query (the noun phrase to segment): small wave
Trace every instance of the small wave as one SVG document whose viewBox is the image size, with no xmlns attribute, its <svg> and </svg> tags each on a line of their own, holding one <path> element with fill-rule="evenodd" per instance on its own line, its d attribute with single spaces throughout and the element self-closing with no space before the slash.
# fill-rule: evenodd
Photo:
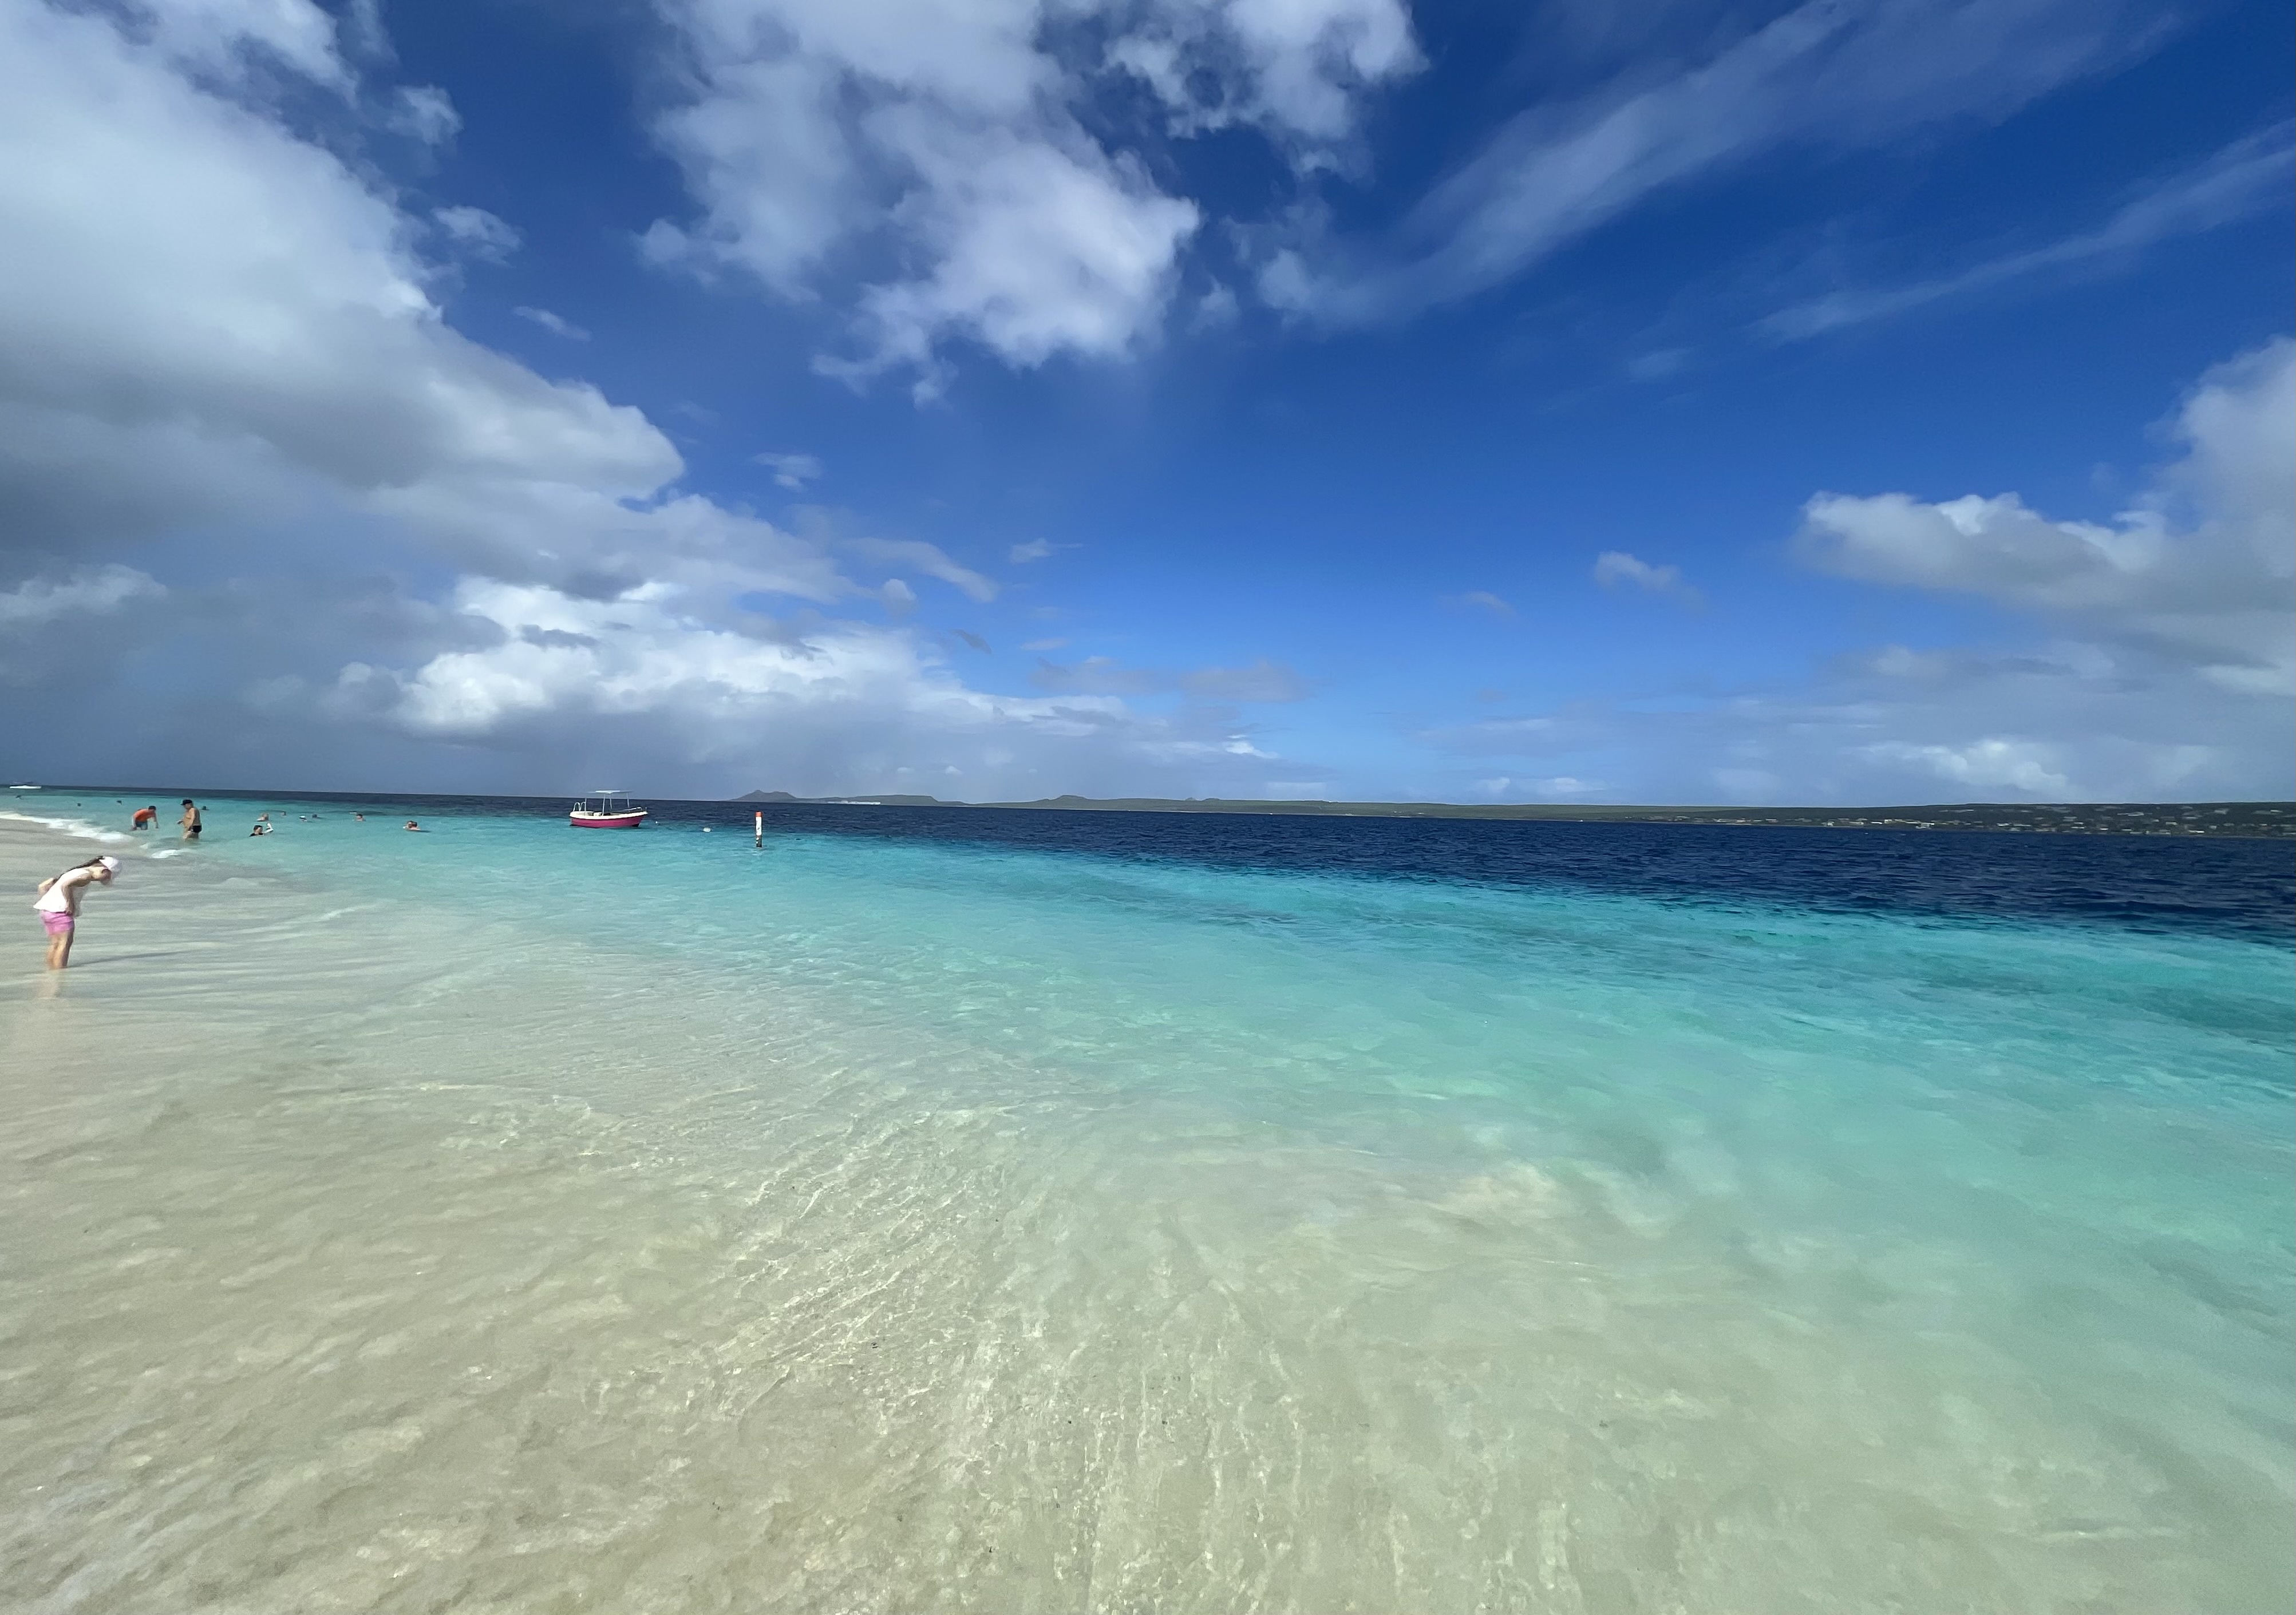
<svg viewBox="0 0 2296 1615">
<path fill-rule="evenodd" d="M 73 818 L 0 811 L 0 818 L 39 825 L 78 837 L 107 844 L 127 844 L 134 839 L 128 833 L 108 830 L 86 821 Z"/>
</svg>

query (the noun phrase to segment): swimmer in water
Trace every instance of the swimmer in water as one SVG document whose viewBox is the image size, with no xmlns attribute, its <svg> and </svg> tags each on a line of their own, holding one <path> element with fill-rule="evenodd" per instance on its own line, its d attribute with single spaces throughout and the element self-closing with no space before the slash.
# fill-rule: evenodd
<svg viewBox="0 0 2296 1615">
<path fill-rule="evenodd" d="M 183 810 L 179 822 L 183 831 L 183 839 L 186 841 L 195 841 L 203 832 L 203 819 L 200 809 L 193 799 L 188 798 L 182 800 Z"/>
<path fill-rule="evenodd" d="M 118 858 L 105 854 L 41 882 L 33 906 L 40 914 L 48 937 L 46 968 L 53 971 L 68 967 L 82 893 L 91 885 L 110 883 L 119 865 Z"/>
<path fill-rule="evenodd" d="M 272 833 L 272 828 L 267 823 L 258 820 L 252 826 L 250 832 L 250 836 L 264 836 Z"/>
<path fill-rule="evenodd" d="M 417 821 L 410 818 L 402 828 L 406 831 L 410 832 L 422 832 L 422 829 Z"/>
</svg>

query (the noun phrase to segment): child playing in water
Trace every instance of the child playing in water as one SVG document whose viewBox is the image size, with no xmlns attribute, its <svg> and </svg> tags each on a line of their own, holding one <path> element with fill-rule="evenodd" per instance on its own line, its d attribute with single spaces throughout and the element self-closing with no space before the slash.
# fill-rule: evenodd
<svg viewBox="0 0 2296 1615">
<path fill-rule="evenodd" d="M 34 906 L 40 914 L 49 939 L 45 966 L 50 970 L 61 970 L 68 966 L 81 894 L 92 884 L 109 884 L 119 865 L 116 857 L 105 854 L 41 882 Z"/>
</svg>

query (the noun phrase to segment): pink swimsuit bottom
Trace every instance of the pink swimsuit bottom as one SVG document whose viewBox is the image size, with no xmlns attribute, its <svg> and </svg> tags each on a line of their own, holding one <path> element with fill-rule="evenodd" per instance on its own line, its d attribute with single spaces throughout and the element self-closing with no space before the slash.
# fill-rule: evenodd
<svg viewBox="0 0 2296 1615">
<path fill-rule="evenodd" d="M 68 912 L 43 910 L 40 914 L 47 933 L 52 936 L 68 935 L 74 930 L 75 917 Z"/>
</svg>

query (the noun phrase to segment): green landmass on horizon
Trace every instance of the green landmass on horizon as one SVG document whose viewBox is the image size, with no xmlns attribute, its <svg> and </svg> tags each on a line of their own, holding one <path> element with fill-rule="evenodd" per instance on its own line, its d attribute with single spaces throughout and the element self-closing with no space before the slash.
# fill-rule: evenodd
<svg viewBox="0 0 2296 1615">
<path fill-rule="evenodd" d="M 1072 794 L 1027 801 L 971 803 L 904 793 L 804 799 L 783 791 L 755 791 L 735 799 L 743 803 L 1329 816 L 1353 816 L 1841 828 L 2296 838 L 2296 803 L 2252 802 L 2035 804 L 1963 803 L 1859 808 L 1547 804 L 1472 804 L 1235 799 L 1092 799 Z"/>
</svg>

